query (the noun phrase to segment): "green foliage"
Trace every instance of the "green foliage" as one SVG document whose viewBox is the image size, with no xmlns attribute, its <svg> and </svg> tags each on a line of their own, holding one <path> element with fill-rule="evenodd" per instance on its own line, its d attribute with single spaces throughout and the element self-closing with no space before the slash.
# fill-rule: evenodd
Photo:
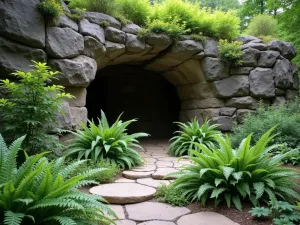
<svg viewBox="0 0 300 225">
<path fill-rule="evenodd" d="M 84 18 L 84 14 L 86 10 L 84 9 L 78 8 L 74 8 L 76 9 L 72 9 L 70 13 L 69 12 L 65 12 L 66 15 L 71 19 L 77 21 L 79 21 Z"/>
<path fill-rule="evenodd" d="M 271 158 L 271 153 L 268 153 L 277 145 L 267 147 L 270 142 L 274 137 L 270 135 L 274 129 L 273 127 L 259 139 L 254 146 L 250 145 L 251 139 L 251 135 L 244 139 L 236 150 L 232 148 L 229 137 L 224 138 L 220 136 L 216 138 L 220 147 L 211 149 L 202 144 L 195 144 L 202 150 L 202 154 L 192 149 L 191 152 L 194 156 L 185 157 L 192 160 L 194 164 L 185 166 L 178 172 L 170 174 L 169 176 L 177 176 L 177 178 L 173 183 L 174 187 L 183 190 L 184 197 L 192 201 L 199 200 L 204 206 L 208 198 L 215 199 L 216 206 L 222 202 L 226 202 L 228 207 L 233 203 L 236 208 L 242 210 L 242 205 L 241 201 L 250 200 L 254 206 L 259 204 L 276 198 L 290 202 L 300 199 L 300 195 L 293 189 L 299 187 L 293 179 L 300 178 L 298 171 L 288 168 L 281 167 L 281 159 L 285 156 L 279 156 Z"/>
<path fill-rule="evenodd" d="M 260 219 L 264 219 L 269 217 L 271 213 L 271 210 L 269 208 L 261 207 L 255 207 L 250 210 L 249 211 L 249 212 L 251 215 L 252 216 L 255 218 Z"/>
<path fill-rule="evenodd" d="M 157 197 L 158 201 L 170 204 L 173 206 L 185 206 L 189 204 L 190 203 L 183 195 L 183 191 L 178 189 L 175 189 L 171 186 L 173 185 L 168 185 L 162 184 L 157 190 L 155 197 Z"/>
<path fill-rule="evenodd" d="M 210 148 L 213 148 L 216 142 L 216 137 L 222 134 L 216 129 L 218 125 L 209 125 L 209 121 L 205 121 L 201 126 L 196 118 L 190 122 L 186 123 L 177 123 L 181 131 L 174 132 L 178 134 L 170 139 L 171 144 L 169 148 L 168 153 L 173 156 L 181 156 L 185 155 L 190 154 L 189 149 L 193 149 L 201 153 L 201 149 L 197 147 L 197 143 L 202 144 Z"/>
<path fill-rule="evenodd" d="M 229 42 L 227 41 L 229 40 L 220 40 L 218 46 L 219 53 L 220 57 L 223 62 L 230 62 L 234 64 L 235 65 L 241 65 L 242 63 L 243 52 L 242 52 L 241 48 L 242 42 L 235 41 Z"/>
<path fill-rule="evenodd" d="M 256 16 L 251 20 L 251 21 L 246 31 L 246 35 L 247 34 L 255 36 L 269 36 L 276 37 L 277 29 L 277 22 L 272 16 L 265 14 L 261 14 Z"/>
<path fill-rule="evenodd" d="M 104 28 L 110 26 L 110 23 L 106 21 L 102 21 L 99 25 Z"/>
<path fill-rule="evenodd" d="M 193 40 L 201 42 L 205 42 L 206 41 L 206 37 L 202 35 L 202 33 L 198 34 L 192 34 L 190 35 Z"/>
<path fill-rule="evenodd" d="M 185 29 L 185 25 L 183 23 L 182 25 L 178 24 L 176 19 L 173 20 L 168 22 L 165 22 L 161 20 L 153 20 L 153 21 L 149 23 L 147 27 L 150 32 L 157 33 L 167 33 L 171 38 L 176 39 L 177 39 L 182 35 L 186 33 Z"/>
<path fill-rule="evenodd" d="M 54 79 L 58 72 L 52 72 L 48 66 L 44 63 L 34 62 L 34 69 L 27 73 L 20 71 L 13 73 L 19 81 L 18 83 L 12 82 L 7 79 L 5 80 L 0 80 L 0 86 L 8 92 L 8 99 L 0 99 L 0 110 L 4 120 L 3 127 L 5 133 L 15 139 L 20 137 L 26 134 L 26 138 L 23 144 L 24 149 L 31 154 L 38 152 L 41 149 L 45 150 L 45 143 L 49 143 L 48 150 L 53 147 L 51 139 L 47 132 L 55 130 L 57 123 L 56 117 L 58 113 L 65 113 L 61 111 L 62 99 L 74 97 L 64 92 L 64 87 L 57 85 L 48 85 L 49 80 Z"/>
<path fill-rule="evenodd" d="M 114 0 L 73 0 L 69 3 L 69 7 L 72 8 L 83 8 L 87 10 L 88 11 L 105 13 L 106 14 L 113 15 L 114 11 L 115 13 L 116 1 Z"/>
<path fill-rule="evenodd" d="M 137 34 L 138 38 L 143 39 L 144 39 L 152 32 L 148 29 L 143 28 L 139 29 Z"/>
<path fill-rule="evenodd" d="M 81 164 L 85 161 L 80 161 L 73 163 L 66 167 L 64 165 L 64 158 L 60 158 L 50 163 L 44 156 L 47 153 L 42 153 L 25 158 L 27 159 L 21 166 L 17 167 L 16 158 L 25 137 L 22 137 L 13 142 L 8 148 L 0 134 L 0 221 L 4 221 L 5 225 L 17 225 L 21 224 L 32 225 L 46 225 L 59 224 L 63 225 L 86 224 L 114 224 L 114 222 L 106 216 L 116 217 L 114 213 L 104 204 L 105 200 L 102 197 L 86 194 L 76 189 L 82 186 L 94 183 L 96 182 L 86 179 L 90 176 L 102 170 L 101 168 L 82 172 L 76 176 L 69 178 L 69 174 L 73 172 Z"/>
<path fill-rule="evenodd" d="M 235 10 L 239 8 L 241 5 L 238 0 L 200 0 L 200 7 L 202 8 L 204 7 L 209 8 L 213 10 L 217 10 L 217 9 L 225 11 L 231 10 Z"/>
<path fill-rule="evenodd" d="M 59 16 L 63 14 L 63 9 L 60 0 L 41 0 L 41 1 L 38 5 L 38 9 L 47 17 L 51 19 L 55 19 L 59 17 Z"/>
<path fill-rule="evenodd" d="M 107 161 L 109 163 L 115 163 L 122 168 L 130 168 L 134 166 L 142 164 L 142 159 L 138 152 L 132 148 L 142 148 L 138 143 L 137 138 L 149 136 L 145 133 L 136 133 L 130 135 L 126 133 L 128 126 L 137 120 L 131 120 L 123 122 L 120 119 L 121 114 L 114 123 L 110 127 L 107 121 L 105 114 L 101 110 L 101 119 L 97 119 L 99 123 L 97 127 L 93 121 L 89 121 L 89 127 L 82 123 L 80 124 L 83 130 L 77 130 L 77 132 L 72 132 L 76 137 L 65 154 L 70 155 L 76 154 L 80 160 L 81 158 L 90 159 L 95 163 L 103 161 Z"/>
<path fill-rule="evenodd" d="M 281 161 L 285 164 L 295 165 L 299 165 L 300 163 L 300 148 L 297 149 L 293 151 L 295 152 L 293 154 L 289 154 Z M 291 148 L 288 147 L 286 143 L 284 144 L 274 151 L 272 151 L 272 154 L 275 155 L 282 155 L 287 153 L 291 151 Z"/>
</svg>

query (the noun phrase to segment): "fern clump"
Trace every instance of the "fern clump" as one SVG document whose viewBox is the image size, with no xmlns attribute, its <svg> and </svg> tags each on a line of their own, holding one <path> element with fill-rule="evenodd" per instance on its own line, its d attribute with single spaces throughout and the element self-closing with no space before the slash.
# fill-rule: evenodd
<svg viewBox="0 0 300 225">
<path fill-rule="evenodd" d="M 95 163 L 102 161 L 106 161 L 110 163 L 114 163 L 118 165 L 122 168 L 130 168 L 137 165 L 141 165 L 143 163 L 142 159 L 140 155 L 134 148 L 142 148 L 139 144 L 137 138 L 149 136 L 145 133 L 126 134 L 127 127 L 136 120 L 131 120 L 123 122 L 120 119 L 121 114 L 114 123 L 110 127 L 105 114 L 102 110 L 101 112 L 101 119 L 98 119 L 98 126 L 92 121 L 88 121 L 89 127 L 81 123 L 81 126 L 83 130 L 79 130 L 73 133 L 76 137 L 73 143 L 69 147 L 66 153 L 68 155 L 72 155 L 76 154 L 79 160 L 80 158 L 91 159 Z"/>
<path fill-rule="evenodd" d="M 277 145 L 266 147 L 274 137 L 270 135 L 274 129 L 273 127 L 261 137 L 254 146 L 250 146 L 251 138 L 251 134 L 241 142 L 240 146 L 236 150 L 232 148 L 229 138 L 217 137 L 219 148 L 209 148 L 202 144 L 195 144 L 203 153 L 191 149 L 192 156 L 187 156 L 187 158 L 193 161 L 193 165 L 187 165 L 177 172 L 170 175 L 178 177 L 172 185 L 176 188 L 182 189 L 184 196 L 191 201 L 200 200 L 204 206 L 208 198 L 214 199 L 216 205 L 225 201 L 228 207 L 233 203 L 237 209 L 242 210 L 241 200 L 250 200 L 255 207 L 262 202 L 267 202 L 271 199 L 278 199 L 290 202 L 300 199 L 299 194 L 293 189 L 299 186 L 292 180 L 300 176 L 296 170 L 281 167 L 281 159 L 286 155 L 282 155 L 271 158 L 271 153 L 268 153 Z"/>
<path fill-rule="evenodd" d="M 176 132 L 178 135 L 170 139 L 171 144 L 168 151 L 170 155 L 175 156 L 181 156 L 189 154 L 189 149 L 193 149 L 199 152 L 202 150 L 198 147 L 196 143 L 204 144 L 206 146 L 210 148 L 214 147 L 216 143 L 215 137 L 222 134 L 216 129 L 218 125 L 209 125 L 209 121 L 205 121 L 201 126 L 196 118 L 190 122 L 186 123 L 187 124 L 178 122 L 178 125 L 181 130 Z"/>
<path fill-rule="evenodd" d="M 28 157 L 24 163 L 18 167 L 16 161 L 17 155 L 20 150 L 22 142 L 26 137 L 22 137 L 13 142 L 8 148 L 0 134 L 0 224 L 11 225 L 17 225 L 21 224 L 32 225 L 46 225 L 59 224 L 64 225 L 87 224 L 114 224 L 111 218 L 115 218 L 116 214 L 101 202 L 106 202 L 102 197 L 83 193 L 76 188 L 97 182 L 95 182 L 86 178 L 102 170 L 100 168 L 82 172 L 74 177 L 69 178 L 69 174 L 72 172 L 85 161 L 79 161 L 71 164 L 66 167 L 64 165 L 64 158 L 60 158 L 50 163 L 44 156 L 47 153 L 42 153 Z"/>
</svg>

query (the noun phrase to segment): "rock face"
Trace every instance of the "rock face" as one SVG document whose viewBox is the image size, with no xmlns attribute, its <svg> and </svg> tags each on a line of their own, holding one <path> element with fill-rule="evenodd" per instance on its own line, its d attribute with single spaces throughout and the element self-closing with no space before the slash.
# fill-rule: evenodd
<svg viewBox="0 0 300 225">
<path fill-rule="evenodd" d="M 251 96 L 256 97 L 263 98 L 267 98 L 274 97 L 275 95 L 275 87 L 273 79 L 273 72 L 271 69 L 257 68 L 255 70 L 251 71 L 249 76 L 250 86 L 250 90 Z"/>
</svg>

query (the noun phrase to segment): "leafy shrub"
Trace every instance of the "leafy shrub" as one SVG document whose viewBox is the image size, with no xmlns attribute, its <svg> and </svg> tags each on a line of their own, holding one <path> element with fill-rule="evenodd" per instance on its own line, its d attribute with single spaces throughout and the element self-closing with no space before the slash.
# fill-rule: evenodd
<svg viewBox="0 0 300 225">
<path fill-rule="evenodd" d="M 266 147 L 274 136 L 269 136 L 274 129 L 273 127 L 261 137 L 253 147 L 250 146 L 251 138 L 252 134 L 243 140 L 237 150 L 233 149 L 227 135 L 225 139 L 221 136 L 217 137 L 219 148 L 208 149 L 204 144 L 195 144 L 202 150 L 202 154 L 192 149 L 191 152 L 194 156 L 187 156 L 187 158 L 193 161 L 194 165 L 187 165 L 178 172 L 171 174 L 173 176 L 178 176 L 176 180 L 172 184 L 175 188 L 183 190 L 184 196 L 191 201 L 200 200 L 204 206 L 208 198 L 215 199 L 216 206 L 221 202 L 226 201 L 228 208 L 233 203 L 237 209 L 242 210 L 241 199 L 246 200 L 250 200 L 254 206 L 262 202 L 267 202 L 271 199 L 277 198 L 285 201 L 292 202 L 300 198 L 300 196 L 294 189 L 299 186 L 291 179 L 299 178 L 299 173 L 295 170 L 288 168 L 282 168 L 280 162 L 283 156 L 271 157 L 270 151 L 277 146 Z"/>
<path fill-rule="evenodd" d="M 45 150 L 45 143 L 51 143 L 51 137 L 46 133 L 53 130 L 57 124 L 57 115 L 61 110 L 62 100 L 66 98 L 71 98 L 72 96 L 63 92 L 64 87 L 57 85 L 48 85 L 49 80 L 54 79 L 58 72 L 52 72 L 48 66 L 44 63 L 34 62 L 34 69 L 27 73 L 20 71 L 13 73 L 20 82 L 18 83 L 12 82 L 7 79 L 5 80 L 0 80 L 0 86 L 8 92 L 8 99 L 0 98 L 0 109 L 3 120 L 4 120 L 3 127 L 5 133 L 11 136 L 13 133 L 13 139 L 26 135 L 25 141 L 23 143 L 23 148 L 31 154 L 35 153 L 41 149 Z M 50 149 L 54 146 L 50 144 L 46 149 Z"/>
<path fill-rule="evenodd" d="M 86 10 L 84 9 L 78 8 L 74 8 L 76 9 L 72 9 L 70 13 L 69 12 L 65 12 L 66 15 L 71 19 L 77 21 L 79 21 L 84 18 L 84 14 Z"/>
<path fill-rule="evenodd" d="M 109 163 L 115 163 L 122 168 L 130 168 L 134 166 L 142 164 L 142 159 L 138 152 L 132 147 L 141 148 L 136 138 L 149 136 L 145 133 L 137 133 L 129 135 L 126 132 L 127 128 L 131 123 L 137 120 L 131 120 L 123 122 L 120 119 L 121 114 L 114 123 L 113 125 L 109 126 L 105 114 L 101 110 L 101 119 L 97 119 L 99 123 L 97 127 L 93 121 L 89 121 L 89 127 L 82 123 L 80 124 L 83 130 L 77 130 L 77 132 L 72 132 L 76 137 L 65 154 L 70 155 L 77 154 L 78 158 L 79 159 L 83 158 L 88 159 L 95 163 L 103 161 L 107 161 Z"/>
<path fill-rule="evenodd" d="M 137 34 L 138 38 L 143 39 L 144 39 L 152 32 L 150 30 L 145 28 L 140 28 L 142 29 L 139 29 Z"/>
<path fill-rule="evenodd" d="M 203 125 L 200 125 L 196 118 L 190 122 L 186 123 L 177 123 L 181 131 L 174 132 L 179 136 L 175 136 L 170 139 L 171 144 L 168 151 L 169 154 L 175 156 L 180 156 L 189 154 L 189 149 L 193 149 L 200 152 L 200 148 L 197 147 L 196 143 L 200 143 L 210 148 L 213 148 L 216 142 L 215 136 L 222 134 L 216 129 L 218 125 L 209 125 L 209 121 L 205 121 Z"/>
<path fill-rule="evenodd" d="M 59 17 L 59 16 L 63 14 L 63 9 L 60 0 L 41 0 L 41 1 L 38 5 L 38 9 L 47 17 L 50 19 L 54 19 Z"/>
<path fill-rule="evenodd" d="M 206 39 L 202 34 L 202 33 L 198 34 L 192 34 L 190 35 L 193 40 L 201 42 L 205 42 L 206 40 Z"/>
<path fill-rule="evenodd" d="M 174 39 L 178 39 L 180 36 L 186 33 L 184 24 L 182 25 L 178 24 L 176 19 L 173 20 L 169 22 L 165 22 L 161 20 L 154 20 L 148 24 L 148 30 L 154 33 L 167 33 L 170 37 Z"/>
<path fill-rule="evenodd" d="M 27 224 L 25 225 L 41 224 L 45 225 L 60 224 L 62 225 L 67 224 L 115 224 L 107 216 L 107 214 L 115 217 L 115 214 L 106 206 L 101 202 L 105 202 L 102 197 L 86 194 L 78 190 L 79 187 L 95 182 L 86 179 L 87 177 L 99 172 L 103 169 L 95 169 L 87 171 L 83 171 L 76 176 L 69 178 L 67 176 L 85 161 L 80 161 L 73 163 L 66 167 L 63 166 L 64 159 L 60 158 L 52 162 L 43 157 L 45 153 L 38 154 L 27 158 L 25 162 L 19 167 L 17 167 L 16 158 L 25 137 L 22 137 L 13 142 L 9 149 L 0 134 L 0 221 L 4 221 L 4 224 L 10 225 Z"/>
<path fill-rule="evenodd" d="M 172 188 L 172 185 L 168 185 L 163 184 L 158 188 L 156 193 L 155 196 L 156 197 L 158 198 L 158 201 L 170 204 L 173 206 L 185 206 L 189 204 L 190 202 L 184 198 L 182 190 Z"/>
<path fill-rule="evenodd" d="M 255 36 L 269 36 L 276 37 L 277 25 L 276 19 L 275 19 L 270 15 L 264 14 L 260 14 L 256 16 L 255 16 L 249 24 L 249 25 L 246 31 L 247 34 Z"/>
<path fill-rule="evenodd" d="M 263 40 L 263 43 L 267 44 L 272 41 L 278 39 L 276 37 L 268 35 L 266 36 L 261 35 L 257 37 Z"/>
<path fill-rule="evenodd" d="M 228 40 L 220 40 L 218 46 L 219 53 L 220 57 L 223 62 L 230 62 L 234 64 L 235 65 L 241 65 L 242 61 L 241 59 L 243 55 L 241 48 L 242 43 L 237 41 L 228 42 Z"/>
<path fill-rule="evenodd" d="M 284 164 L 299 165 L 300 163 L 300 148 L 297 149 L 293 151 L 295 152 L 292 154 L 288 154 L 285 158 L 284 157 L 282 161 Z M 274 151 L 272 151 L 272 154 L 276 156 L 276 155 L 280 155 L 285 154 L 291 151 L 291 148 L 288 147 L 286 143 L 284 144 Z"/>
<path fill-rule="evenodd" d="M 69 3 L 69 7 L 72 8 L 83 8 L 87 10 L 88 11 L 99 12 L 111 15 L 115 12 L 116 6 L 116 1 L 114 0 L 73 0 Z"/>
</svg>

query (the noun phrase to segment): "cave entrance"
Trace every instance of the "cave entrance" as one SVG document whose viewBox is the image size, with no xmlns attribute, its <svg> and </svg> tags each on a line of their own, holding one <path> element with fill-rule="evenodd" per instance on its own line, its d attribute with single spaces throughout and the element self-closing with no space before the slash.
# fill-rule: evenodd
<svg viewBox="0 0 300 225">
<path fill-rule="evenodd" d="M 100 110 L 104 110 L 110 124 L 115 121 L 119 114 L 123 113 L 122 120 L 127 120 L 136 118 L 139 120 L 129 126 L 129 133 L 138 132 L 145 132 L 150 134 L 154 138 L 170 138 L 178 126 L 173 122 L 179 121 L 180 103 L 175 87 L 166 80 L 163 76 L 152 71 L 146 70 L 138 66 L 122 65 L 110 66 L 98 71 L 95 80 L 91 83 L 87 89 L 87 100 L 88 118 L 92 119 L 96 122 L 97 117 L 100 117 Z"/>
</svg>

